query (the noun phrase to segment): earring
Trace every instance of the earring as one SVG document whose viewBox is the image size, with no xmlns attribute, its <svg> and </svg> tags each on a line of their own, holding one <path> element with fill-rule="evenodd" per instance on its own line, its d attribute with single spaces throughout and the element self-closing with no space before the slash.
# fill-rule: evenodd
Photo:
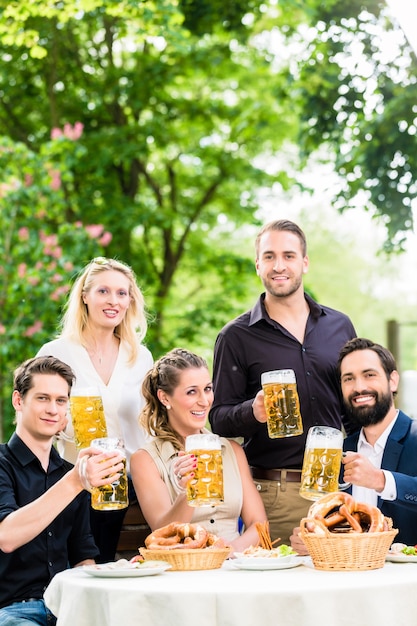
<svg viewBox="0 0 417 626">
<path fill-rule="evenodd" d="M 167 410 L 171 409 L 171 405 L 170 404 L 166 404 L 165 407 Z"/>
</svg>

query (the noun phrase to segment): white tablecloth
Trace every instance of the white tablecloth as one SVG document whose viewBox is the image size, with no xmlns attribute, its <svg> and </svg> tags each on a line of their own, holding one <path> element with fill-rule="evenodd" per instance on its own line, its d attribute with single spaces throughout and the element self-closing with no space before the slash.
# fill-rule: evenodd
<svg viewBox="0 0 417 626">
<path fill-rule="evenodd" d="M 381 569 L 363 572 L 324 572 L 307 565 L 291 569 L 268 571 L 252 571 L 236 570 L 227 561 L 220 570 L 189 572 L 166 572 L 153 576 L 130 578 L 93 578 L 80 569 L 68 570 L 55 576 L 45 593 L 46 604 L 58 618 L 58 626 L 258 626 L 386 626 L 411 626 L 417 623 L 417 563 L 398 564 L 388 563 Z"/>
</svg>

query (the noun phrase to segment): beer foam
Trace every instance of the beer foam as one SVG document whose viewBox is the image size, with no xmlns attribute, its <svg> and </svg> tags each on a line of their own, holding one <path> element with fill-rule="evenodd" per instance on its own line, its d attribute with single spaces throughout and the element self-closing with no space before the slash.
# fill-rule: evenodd
<svg viewBox="0 0 417 626">
<path fill-rule="evenodd" d="M 290 369 L 283 370 L 277 370 L 261 373 L 261 385 L 269 384 L 274 383 L 296 383 L 296 379 L 294 370 Z"/>
<path fill-rule="evenodd" d="M 336 429 L 332 429 L 332 432 L 329 433 L 321 432 L 310 434 L 308 436 L 306 448 L 310 449 L 315 448 L 331 448 L 335 449 L 339 448 L 341 449 L 343 445 L 343 435 L 341 431 L 337 431 Z"/>
<path fill-rule="evenodd" d="M 185 446 L 185 451 L 198 450 L 221 450 L 221 442 L 219 436 L 214 434 L 208 433 L 203 433 L 199 434 L 191 435 L 186 437 Z"/>
</svg>

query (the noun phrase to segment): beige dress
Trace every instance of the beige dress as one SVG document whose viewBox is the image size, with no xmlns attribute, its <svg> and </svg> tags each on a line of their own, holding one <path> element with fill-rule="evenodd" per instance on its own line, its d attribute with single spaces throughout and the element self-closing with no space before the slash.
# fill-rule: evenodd
<svg viewBox="0 0 417 626">
<path fill-rule="evenodd" d="M 224 481 L 224 503 L 220 505 L 196 507 L 191 522 L 200 524 L 207 530 L 229 541 L 233 540 L 239 535 L 238 526 L 238 519 L 241 513 L 243 497 L 241 480 L 237 460 L 231 444 L 227 439 L 221 437 Z M 155 438 L 142 448 L 150 454 L 154 461 L 161 477 L 167 486 L 173 504 L 178 495 L 177 489 L 171 478 L 171 465 L 178 455 L 172 443 Z"/>
</svg>

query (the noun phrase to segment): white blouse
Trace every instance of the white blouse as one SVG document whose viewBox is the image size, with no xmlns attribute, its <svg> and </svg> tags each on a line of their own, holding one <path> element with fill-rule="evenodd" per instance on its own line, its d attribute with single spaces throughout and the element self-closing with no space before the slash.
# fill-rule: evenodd
<svg viewBox="0 0 417 626">
<path fill-rule="evenodd" d="M 141 390 L 144 377 L 153 366 L 153 359 L 151 353 L 144 345 L 140 344 L 137 361 L 132 365 L 128 364 L 128 353 L 126 344 L 121 341 L 117 360 L 110 380 L 107 385 L 103 381 L 97 372 L 85 348 L 81 345 L 65 337 L 61 337 L 43 345 L 39 351 L 37 356 L 45 356 L 52 355 L 69 365 L 74 371 L 76 378 L 72 391 L 72 395 L 77 395 L 77 389 L 88 387 L 95 387 L 102 398 L 107 428 L 108 437 L 119 437 L 124 440 L 128 465 L 132 453 L 144 445 L 148 438 L 146 431 L 139 425 L 138 418 L 143 407 L 144 401 Z M 74 463 L 77 455 L 77 451 L 74 441 L 74 431 L 69 413 L 69 421 L 64 433 L 58 440 L 58 450 L 62 457 Z"/>
</svg>

